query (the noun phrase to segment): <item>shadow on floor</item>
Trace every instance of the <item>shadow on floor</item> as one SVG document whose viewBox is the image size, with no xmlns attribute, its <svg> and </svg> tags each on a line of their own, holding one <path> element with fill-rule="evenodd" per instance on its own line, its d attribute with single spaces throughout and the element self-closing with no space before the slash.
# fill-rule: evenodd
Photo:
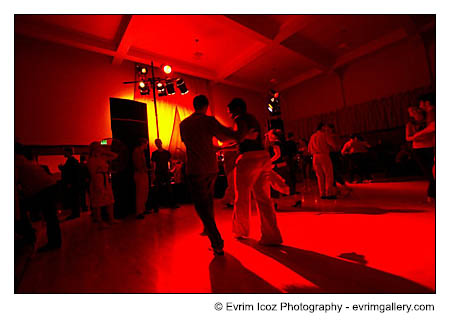
<svg viewBox="0 0 450 323">
<path fill-rule="evenodd" d="M 322 205 L 320 206 L 304 206 L 300 208 L 288 207 L 289 206 L 279 207 L 281 208 L 277 211 L 281 213 L 288 212 L 315 212 L 318 214 L 358 214 L 377 215 L 381 215 L 389 213 L 421 213 L 425 210 L 415 209 L 385 209 L 376 207 L 364 206 L 342 206 L 332 205 L 328 206 Z"/>
<path fill-rule="evenodd" d="M 236 258 L 226 252 L 225 255 L 216 257 L 212 260 L 209 267 L 211 287 L 212 294 L 213 293 L 280 293 L 281 291 L 244 267 Z"/>
<path fill-rule="evenodd" d="M 320 288 L 315 293 L 368 293 L 372 294 L 381 293 L 411 293 L 415 294 L 424 293 L 435 293 L 434 291 L 426 287 L 404 278 L 378 270 L 359 264 L 338 259 L 314 252 L 287 246 L 270 247 L 261 245 L 252 239 L 240 241 L 241 242 L 274 259 L 313 283 Z M 310 291 L 292 286 L 286 289 L 288 293 L 307 293 Z"/>
</svg>

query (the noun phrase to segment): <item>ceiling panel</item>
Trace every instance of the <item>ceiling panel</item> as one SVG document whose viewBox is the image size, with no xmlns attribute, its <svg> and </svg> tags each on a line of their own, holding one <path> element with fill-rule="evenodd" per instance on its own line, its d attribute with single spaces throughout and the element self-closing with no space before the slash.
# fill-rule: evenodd
<svg viewBox="0 0 450 323">
<path fill-rule="evenodd" d="M 330 51 L 333 55 L 340 56 L 388 33 L 400 28 L 401 24 L 395 15 L 319 15 L 318 19 L 314 21 L 302 30 L 301 35 L 310 39 L 324 48 Z"/>
<path fill-rule="evenodd" d="M 133 46 L 137 50 L 157 53 L 163 56 L 170 57 L 217 71 L 222 66 L 247 49 L 260 42 L 247 33 L 230 28 L 220 20 L 213 19 L 216 16 L 200 15 L 152 15 L 150 16 L 137 16 L 137 20 L 136 24 L 140 30 L 134 35 Z"/>
<path fill-rule="evenodd" d="M 243 82 L 255 85 L 263 89 L 274 87 L 278 84 L 298 75 L 303 73 L 311 68 L 311 62 L 288 49 L 287 49 L 282 46 L 275 46 L 275 47 L 249 64 L 227 78 L 227 80 L 237 82 Z"/>
<path fill-rule="evenodd" d="M 119 63 L 124 59 L 140 62 L 151 60 L 176 65 L 182 73 L 217 81 L 225 80 L 239 86 L 265 89 L 294 82 L 317 74 L 317 70 L 328 71 L 341 58 L 347 57 L 347 62 L 386 46 L 380 39 L 389 39 L 403 31 L 402 37 L 429 30 L 434 34 L 433 25 L 436 15 L 126 15 L 15 15 L 15 31 L 21 34 L 88 50 L 114 57 L 112 63 Z M 402 39 L 396 36 L 394 41 Z M 362 52 L 360 48 L 369 48 Z M 363 46 L 372 43 L 371 47 Z"/>
<path fill-rule="evenodd" d="M 100 39 L 109 40 L 115 40 L 123 15 L 27 15 L 25 18 L 52 25 L 77 32 L 88 34 Z"/>
<path fill-rule="evenodd" d="M 233 15 L 226 15 L 228 18 L 233 20 L 246 27 L 251 29 L 264 36 L 270 39 L 274 39 L 277 34 L 278 34 L 280 27 L 283 22 L 280 18 L 276 18 L 272 15 L 259 15 L 243 14 L 239 15 L 238 13 Z"/>
</svg>

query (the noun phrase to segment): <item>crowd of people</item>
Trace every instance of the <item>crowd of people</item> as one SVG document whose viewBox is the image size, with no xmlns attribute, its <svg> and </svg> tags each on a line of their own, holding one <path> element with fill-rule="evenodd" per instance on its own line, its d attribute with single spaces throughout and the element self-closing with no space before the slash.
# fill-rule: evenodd
<svg viewBox="0 0 450 323">
<path fill-rule="evenodd" d="M 202 94 L 194 98 L 193 104 L 195 112 L 180 123 L 181 138 L 186 148 L 184 160 L 173 160 L 170 152 L 164 148 L 161 139 L 154 141 L 157 148 L 147 159 L 148 140 L 144 138 L 139 139 L 132 153 L 133 178 L 136 190 L 135 217 L 143 220 L 146 214 L 159 212 L 162 202 L 173 209 L 179 206 L 181 192 L 187 189 L 204 228 L 202 234 L 208 237 L 215 255 L 223 255 L 224 242 L 215 222 L 213 201 L 219 167 L 228 185 L 222 200 L 225 207 L 232 208 L 232 232 L 236 239 L 246 239 L 250 233 L 251 198 L 257 202 L 261 228 L 261 245 L 280 245 L 283 240 L 277 224 L 276 214 L 278 199 L 283 195 L 299 195 L 297 182 L 304 181 L 303 190 L 307 190 L 315 177 L 320 199 L 335 199 L 350 194 L 351 188 L 346 184 L 372 180 L 367 154 L 372 147 L 358 135 L 353 135 L 346 141 L 337 134 L 333 124 L 320 123 L 309 140 L 301 139 L 296 140 L 293 133 L 284 134 L 281 129 L 272 129 L 264 134 L 255 116 L 247 112 L 246 102 L 237 97 L 228 104 L 228 112 L 234 123 L 233 127 L 223 126 L 215 117 L 206 115 L 209 105 L 208 98 Z M 62 241 L 56 204 L 62 200 L 71 212 L 67 220 L 79 218 L 81 211 L 91 210 L 91 220 L 105 226 L 118 222 L 114 214 L 114 196 L 111 177 L 111 162 L 119 156 L 107 146 L 94 141 L 89 147 L 89 156 L 82 155 L 79 162 L 73 155 L 73 149 L 65 149 L 66 163 L 60 166 L 61 180 L 57 181 L 47 168 L 38 164 L 36 158 L 30 157 L 25 147 L 17 142 L 15 150 L 16 234 L 34 243 L 35 235 L 28 215 L 33 212 L 41 213 L 46 223 L 48 243 L 38 251 L 46 251 L 60 248 Z M 408 108 L 410 120 L 406 126 L 406 141 L 412 143 L 413 155 L 429 182 L 428 198 L 435 199 L 435 102 L 433 94 L 421 98 L 417 106 Z M 214 137 L 226 144 L 220 146 L 213 145 Z M 301 199 L 297 197 L 294 207 L 302 207 Z"/>
</svg>

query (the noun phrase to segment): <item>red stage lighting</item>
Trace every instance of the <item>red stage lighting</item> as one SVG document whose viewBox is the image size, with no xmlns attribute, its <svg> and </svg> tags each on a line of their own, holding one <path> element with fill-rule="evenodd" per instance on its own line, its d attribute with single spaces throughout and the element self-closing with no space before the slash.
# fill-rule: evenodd
<svg viewBox="0 0 450 323">
<path fill-rule="evenodd" d="M 159 82 L 157 84 L 157 88 L 158 96 L 167 96 L 166 88 L 165 88 L 163 83 Z"/>
<path fill-rule="evenodd" d="M 137 70 L 140 75 L 145 75 L 149 72 L 148 71 L 147 67 L 143 66 L 137 66 Z"/>
<path fill-rule="evenodd" d="M 184 95 L 188 93 L 190 91 L 187 88 L 185 83 L 183 79 L 178 79 L 176 82 L 176 84 L 182 95 Z"/>
<path fill-rule="evenodd" d="M 167 83 L 166 86 L 166 90 L 168 95 L 174 95 L 175 93 L 175 88 L 173 83 Z"/>
<path fill-rule="evenodd" d="M 148 95 L 150 92 L 150 90 L 148 86 L 144 81 L 140 81 L 139 84 L 140 94 L 143 95 Z"/>
<path fill-rule="evenodd" d="M 172 69 L 170 65 L 165 65 L 163 66 L 163 70 L 166 74 L 170 74 L 172 71 Z"/>
</svg>

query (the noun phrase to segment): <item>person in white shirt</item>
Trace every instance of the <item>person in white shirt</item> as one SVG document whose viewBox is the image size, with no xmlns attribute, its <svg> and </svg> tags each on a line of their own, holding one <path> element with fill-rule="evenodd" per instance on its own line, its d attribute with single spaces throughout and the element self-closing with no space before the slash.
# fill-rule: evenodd
<svg viewBox="0 0 450 323">
<path fill-rule="evenodd" d="M 333 140 L 330 135 L 331 130 L 327 125 L 320 123 L 317 128 L 316 132 L 311 136 L 308 147 L 308 151 L 313 155 L 313 167 L 316 173 L 320 195 L 321 199 L 336 199 L 336 194 L 333 182 L 333 168 L 330 156 L 330 151 L 335 149 Z"/>
</svg>

